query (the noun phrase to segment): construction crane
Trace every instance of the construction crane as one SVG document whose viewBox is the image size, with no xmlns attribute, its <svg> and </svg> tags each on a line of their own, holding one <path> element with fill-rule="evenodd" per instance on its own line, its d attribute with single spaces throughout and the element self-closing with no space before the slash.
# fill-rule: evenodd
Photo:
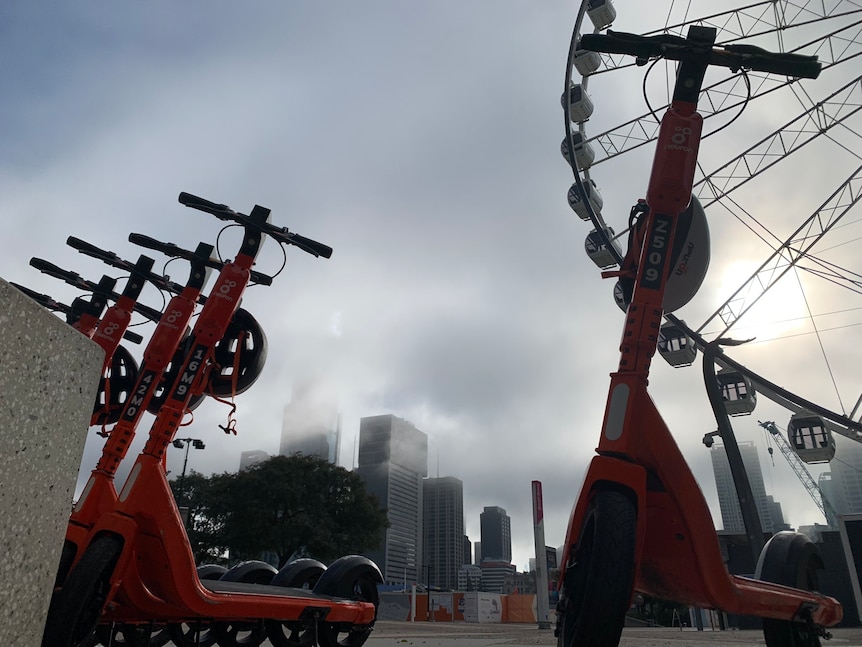
<svg viewBox="0 0 862 647">
<path fill-rule="evenodd" d="M 837 512 L 827 498 L 803 462 L 790 446 L 788 441 L 773 421 L 762 422 L 758 420 L 758 424 L 772 435 L 776 444 L 790 466 L 796 474 L 812 499 L 826 519 L 828 527 L 835 529 L 839 528 Z"/>
</svg>

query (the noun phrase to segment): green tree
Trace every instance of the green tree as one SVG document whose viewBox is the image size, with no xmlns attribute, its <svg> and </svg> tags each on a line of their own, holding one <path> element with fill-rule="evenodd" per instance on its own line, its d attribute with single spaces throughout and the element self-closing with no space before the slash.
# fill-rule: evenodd
<svg viewBox="0 0 862 647">
<path fill-rule="evenodd" d="M 231 557 L 244 559 L 257 558 L 265 551 L 277 553 L 280 566 L 294 553 L 301 552 L 327 562 L 346 554 L 365 552 L 379 545 L 388 522 L 376 498 L 367 492 L 361 479 L 355 474 L 318 457 L 295 455 L 289 457 L 277 456 L 236 473 L 213 475 L 204 483 L 187 477 L 183 493 L 175 492 L 179 502 L 184 495 L 190 497 L 189 537 L 196 556 L 215 556 L 229 549 Z"/>
<path fill-rule="evenodd" d="M 186 507 L 185 523 L 192 551 L 198 563 L 209 563 L 221 561 L 221 557 L 230 549 L 223 541 L 219 522 L 211 509 L 211 503 L 214 499 L 211 479 L 193 470 L 182 479 L 178 478 L 169 482 L 175 499 L 181 510 Z"/>
</svg>

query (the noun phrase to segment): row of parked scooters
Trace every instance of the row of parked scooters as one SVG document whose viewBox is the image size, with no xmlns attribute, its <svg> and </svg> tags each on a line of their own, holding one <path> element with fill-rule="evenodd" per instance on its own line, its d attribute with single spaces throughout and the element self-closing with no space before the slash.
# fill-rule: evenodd
<svg viewBox="0 0 862 647">
<path fill-rule="evenodd" d="M 362 556 L 344 556 L 328 566 L 310 558 L 294 561 L 279 571 L 264 562 L 246 562 L 229 569 L 214 565 L 196 566 L 181 517 L 166 477 L 165 455 L 187 413 L 207 397 L 231 397 L 253 386 L 266 358 L 266 335 L 252 315 L 238 306 L 249 283 L 271 285 L 273 277 L 251 270 L 265 236 L 284 246 L 292 245 L 316 257 L 330 258 L 332 248 L 270 223 L 270 210 L 256 205 L 248 215 L 184 192 L 178 202 L 243 229 L 242 241 L 233 261 L 213 259 L 213 246 L 202 242 L 192 251 L 139 234 L 130 234 L 129 241 L 189 263 L 189 278 L 182 286 L 152 271 L 155 260 L 142 254 L 135 263 L 72 236 L 67 244 L 129 274 L 121 293 L 115 293 L 116 280 L 106 276 L 94 283 L 42 259 L 31 259 L 34 267 L 88 292 L 67 306 L 21 286 L 16 286 L 46 307 L 64 313 L 69 323 L 104 349 L 105 359 L 91 422 L 105 439 L 101 455 L 70 517 L 43 637 L 43 647 L 75 647 L 96 644 L 163 645 L 171 641 L 180 647 L 218 644 L 224 647 L 259 644 L 267 638 L 276 646 L 360 646 L 368 639 L 376 617 L 380 571 L 374 563 Z M 118 490 L 114 477 L 126 456 L 145 410 L 156 416 L 141 452 L 136 456 L 125 484 Z M 128 329 L 134 311 L 156 323 L 139 365 L 121 342 L 125 339 L 139 344 L 143 339 Z M 172 295 L 163 311 L 155 310 L 137 302 L 146 283 Z M 212 270 L 219 274 L 207 295 L 203 291 Z"/>
</svg>

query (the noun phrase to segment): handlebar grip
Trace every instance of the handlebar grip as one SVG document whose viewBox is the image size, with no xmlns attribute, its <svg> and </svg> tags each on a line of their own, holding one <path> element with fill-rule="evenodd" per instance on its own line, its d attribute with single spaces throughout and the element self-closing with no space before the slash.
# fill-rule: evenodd
<svg viewBox="0 0 862 647">
<path fill-rule="evenodd" d="M 136 344 L 140 344 L 143 340 L 142 336 L 134 332 L 128 330 L 123 334 L 123 338 L 132 343 Z"/>
<path fill-rule="evenodd" d="M 618 32 L 609 30 L 604 34 L 583 34 L 580 39 L 580 48 L 591 51 L 613 54 L 621 54 L 647 58 L 659 56 L 669 47 L 678 46 L 689 46 L 693 44 L 685 38 L 669 34 L 654 36 L 642 36 L 625 32 Z"/>
<path fill-rule="evenodd" d="M 80 274 L 67 270 L 65 270 L 54 264 L 46 260 L 36 257 L 32 257 L 30 260 L 30 265 L 41 272 L 66 280 L 76 281 L 81 279 Z"/>
<path fill-rule="evenodd" d="M 164 253 L 165 255 L 172 256 L 174 255 L 173 250 L 179 249 L 174 243 L 165 243 L 145 235 L 137 233 L 130 233 L 128 240 L 132 243 L 145 248 L 150 249 Z"/>
<path fill-rule="evenodd" d="M 134 310 L 153 322 L 158 322 L 162 316 L 162 312 L 153 308 L 144 305 L 139 303 L 135 303 L 133 307 Z"/>
<path fill-rule="evenodd" d="M 24 294 L 44 307 L 50 310 L 66 313 L 70 311 L 70 306 L 58 302 L 48 295 L 36 292 L 36 291 L 11 281 L 10 284 Z"/>
<path fill-rule="evenodd" d="M 819 61 L 817 56 L 812 56 L 788 53 L 774 53 L 753 45 L 737 44 L 730 44 L 723 47 L 728 53 L 741 55 L 744 59 L 743 66 L 756 71 L 779 74 L 791 77 L 807 78 L 814 79 L 818 77 L 822 69 L 822 65 Z"/>
<path fill-rule="evenodd" d="M 210 213 L 216 215 L 219 213 L 234 213 L 227 205 L 215 203 L 195 195 L 185 192 L 179 193 L 178 201 L 183 205 Z"/>
<path fill-rule="evenodd" d="M 115 258 L 116 254 L 101 249 L 83 240 L 73 236 L 68 236 L 66 244 L 80 252 L 98 258 Z"/>
<path fill-rule="evenodd" d="M 331 257 L 333 250 L 331 247 L 308 238 L 295 234 L 288 234 L 288 242 L 289 242 L 299 247 L 305 251 L 314 255 L 315 256 L 321 256 L 327 259 Z"/>
</svg>

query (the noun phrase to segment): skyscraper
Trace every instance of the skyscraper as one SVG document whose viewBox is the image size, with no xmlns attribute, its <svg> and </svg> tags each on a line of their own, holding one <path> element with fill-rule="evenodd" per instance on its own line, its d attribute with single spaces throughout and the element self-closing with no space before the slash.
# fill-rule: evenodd
<svg viewBox="0 0 862 647">
<path fill-rule="evenodd" d="M 446 589 L 456 589 L 458 584 L 458 571 L 464 563 L 464 543 L 463 484 L 460 479 L 452 477 L 428 478 L 423 481 L 423 510 L 424 524 L 423 541 L 424 557 L 422 563 L 428 570 L 428 585 Z"/>
<path fill-rule="evenodd" d="M 505 509 L 495 506 L 486 506 L 480 516 L 481 550 L 482 562 L 489 561 L 510 563 L 512 555 L 511 544 L 511 528 L 510 519 Z"/>
<path fill-rule="evenodd" d="M 862 444 L 845 438 L 836 438 L 836 455 L 830 464 L 830 472 L 826 472 L 820 475 L 819 486 L 838 514 L 849 514 L 862 512 Z"/>
<path fill-rule="evenodd" d="M 427 436 L 410 423 L 392 415 L 381 415 L 360 419 L 359 452 L 357 474 L 364 480 L 367 490 L 378 498 L 382 509 L 386 510 L 390 525 L 383 543 L 377 550 L 369 552 L 368 556 L 378 564 L 387 583 L 404 583 L 419 582 L 421 578 L 423 505 L 422 480 L 427 474 Z"/>
<path fill-rule="evenodd" d="M 723 529 L 730 532 L 744 533 L 745 529 L 741 511 L 725 448 L 721 445 L 714 445 L 710 450 L 720 507 Z M 756 445 L 751 442 L 740 442 L 739 448 L 757 509 L 763 531 L 771 533 L 776 531 L 773 511 L 777 503 L 767 496 Z M 776 522 L 783 525 L 783 518 Z"/>
<path fill-rule="evenodd" d="M 241 452 L 239 469 L 242 470 L 247 468 L 255 464 L 268 460 L 270 457 L 268 453 L 262 450 L 250 450 Z"/>
<path fill-rule="evenodd" d="M 291 402 L 285 407 L 280 448 L 279 454 L 286 456 L 297 453 L 319 457 L 338 465 L 341 436 L 341 420 L 334 388 L 321 378 L 309 378 L 294 383 Z"/>
</svg>

